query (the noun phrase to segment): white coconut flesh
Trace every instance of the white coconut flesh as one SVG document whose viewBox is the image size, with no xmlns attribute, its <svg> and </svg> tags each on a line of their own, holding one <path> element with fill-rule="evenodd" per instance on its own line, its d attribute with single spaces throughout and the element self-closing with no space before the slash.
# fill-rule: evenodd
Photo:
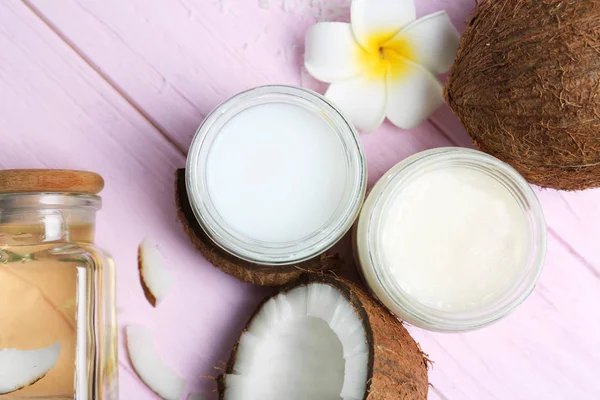
<svg viewBox="0 0 600 400">
<path fill-rule="evenodd" d="M 162 398 L 168 400 L 180 400 L 186 383 L 179 375 L 165 364 L 156 351 L 154 347 L 152 332 L 146 327 L 135 325 L 130 325 L 126 329 L 127 348 L 131 362 L 137 374 L 142 380 L 151 390 Z"/>
<path fill-rule="evenodd" d="M 172 275 L 169 270 L 165 267 L 162 257 L 149 238 L 145 238 L 139 246 L 139 266 L 141 277 L 142 285 L 144 285 L 154 298 L 157 306 L 168 292 L 172 285 L 174 280 Z"/>
<path fill-rule="evenodd" d="M 225 376 L 224 399 L 229 400 L 303 400 L 308 399 L 331 400 L 363 400 L 367 385 L 369 351 L 365 328 L 351 305 L 341 293 L 333 287 L 323 283 L 312 283 L 280 294 L 267 301 L 253 319 L 248 328 L 240 337 L 232 373 Z"/>
<path fill-rule="evenodd" d="M 11 348 L 0 349 L 0 395 L 16 391 L 33 384 L 44 377 L 56 364 L 60 351 L 60 343 L 55 343 L 52 345 L 44 348 L 29 350 L 22 350 Z"/>
</svg>

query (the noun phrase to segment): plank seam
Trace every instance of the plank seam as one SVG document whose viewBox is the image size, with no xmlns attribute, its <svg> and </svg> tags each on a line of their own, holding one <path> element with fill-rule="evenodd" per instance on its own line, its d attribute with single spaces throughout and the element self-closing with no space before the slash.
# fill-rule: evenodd
<svg viewBox="0 0 600 400">
<path fill-rule="evenodd" d="M 463 147 L 451 136 L 443 129 L 442 128 L 433 118 L 428 118 L 428 122 L 433 126 L 447 139 L 455 146 L 458 147 Z"/>
<path fill-rule="evenodd" d="M 146 120 L 149 124 L 153 126 L 160 135 L 183 156 L 187 157 L 187 151 L 178 144 L 171 138 L 163 127 L 150 115 L 145 112 L 142 107 L 137 104 L 125 91 L 120 88 L 118 84 L 102 72 L 101 68 L 97 65 L 80 50 L 62 31 L 43 15 L 30 0 L 21 0 L 23 4 L 55 34 L 103 80 Z"/>
<path fill-rule="evenodd" d="M 440 400 L 449 400 L 449 397 L 448 397 L 441 392 L 440 389 L 439 389 L 432 384 L 430 382 L 429 386 L 431 390 L 435 395 L 439 397 Z"/>
<path fill-rule="evenodd" d="M 595 278 L 600 279 L 600 271 L 589 261 L 581 254 L 577 251 L 564 239 L 553 229 L 548 226 L 547 229 L 548 233 L 561 245 L 577 260 L 589 270 Z"/>
</svg>

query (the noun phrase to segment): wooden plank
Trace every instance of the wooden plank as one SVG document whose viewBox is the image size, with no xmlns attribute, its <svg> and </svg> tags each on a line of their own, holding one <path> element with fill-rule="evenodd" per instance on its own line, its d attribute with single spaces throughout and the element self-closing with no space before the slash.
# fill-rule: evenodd
<svg viewBox="0 0 600 400">
<path fill-rule="evenodd" d="M 455 400 L 509 399 L 514 400 L 545 399 L 581 399 L 592 400 L 600 398 L 600 382 L 597 374 L 600 363 L 600 320 L 598 281 L 581 263 L 574 262 L 570 253 L 554 239 L 550 237 L 547 264 L 535 291 L 515 312 L 500 322 L 481 330 L 463 334 L 439 334 L 411 328 L 411 332 L 434 361 L 433 368 L 430 373 L 433 384 L 445 398 Z"/>
<path fill-rule="evenodd" d="M 192 136 L 204 116 L 220 102 L 234 94 L 251 87 L 265 84 L 282 83 L 301 85 L 322 91 L 323 86 L 311 79 L 302 68 L 304 35 L 308 27 L 318 19 L 330 17 L 348 18 L 347 2 L 317 2 L 308 0 L 262 3 L 258 1 L 229 1 L 213 2 L 202 0 L 154 1 L 150 7 L 144 0 L 123 2 L 116 0 L 93 2 L 62 1 L 59 7 L 49 1 L 33 0 L 27 2 L 85 58 L 103 74 L 183 149 L 187 149 Z M 397 140 L 401 142 L 407 137 L 430 136 L 436 145 L 469 144 L 455 117 L 446 108 L 439 111 L 433 119 L 438 126 L 448 126 L 452 129 L 444 129 L 452 139 L 448 140 L 426 124 L 421 128 L 399 134 Z M 462 0 L 447 7 L 456 24 L 462 24 L 462 11 L 466 4 L 471 7 L 473 0 Z M 423 13 L 438 10 L 437 6 L 419 10 Z M 405 147 L 417 151 L 421 147 L 412 147 L 409 142 Z M 342 4 L 341 8 L 333 7 L 333 3 Z M 270 4 L 267 8 L 259 4 Z"/>
<path fill-rule="evenodd" d="M 594 272 L 595 276 L 600 279 L 600 249 L 599 245 L 600 235 L 600 189 L 590 189 L 585 191 L 575 192 L 568 192 L 552 190 L 538 190 L 537 194 L 543 206 L 546 220 L 550 229 L 550 234 L 558 239 L 576 259 L 580 260 L 582 266 Z"/>
<path fill-rule="evenodd" d="M 87 169 L 101 173 L 107 182 L 103 192 L 104 208 L 98 215 L 98 243 L 112 252 L 116 261 L 118 274 L 119 320 L 121 328 L 131 323 L 147 324 L 156 332 L 157 347 L 166 362 L 192 381 L 188 389 L 210 394 L 215 388 L 214 382 L 200 376 L 217 374 L 213 366 L 220 360 L 228 358 L 231 346 L 257 301 L 260 290 L 240 283 L 218 271 L 204 261 L 194 250 L 177 222 L 173 194 L 173 175 L 175 168 L 184 165 L 184 157 L 146 120 L 23 4 L 16 1 L 0 2 L 0 137 L 2 141 L 1 168 L 64 168 Z M 146 236 L 154 237 L 176 278 L 174 290 L 157 309 L 152 309 L 144 298 L 137 273 L 137 245 Z M 155 397 L 132 375 L 121 368 L 122 398 L 135 400 Z M 121 339 L 120 348 L 120 364 L 129 366 L 128 360 Z"/>
</svg>

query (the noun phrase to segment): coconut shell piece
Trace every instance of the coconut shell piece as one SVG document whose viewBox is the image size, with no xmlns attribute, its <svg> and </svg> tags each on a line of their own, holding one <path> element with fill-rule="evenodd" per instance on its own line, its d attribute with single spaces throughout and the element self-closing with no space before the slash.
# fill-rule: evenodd
<svg viewBox="0 0 600 400">
<path fill-rule="evenodd" d="M 249 321 L 242 335 L 248 332 L 253 322 L 264 309 L 265 304 L 275 297 L 303 286 L 308 286 L 314 283 L 328 285 L 338 291 L 349 304 L 362 323 L 366 336 L 366 343 L 369 350 L 366 381 L 366 389 L 361 399 L 366 400 L 423 400 L 427 398 L 428 388 L 428 366 L 429 360 L 399 320 L 382 305 L 354 284 L 329 274 L 322 275 L 306 274 L 296 281 L 281 288 L 275 295 L 269 296 L 262 301 Z M 234 346 L 224 374 L 217 378 L 219 398 L 224 399 L 228 381 L 238 370 L 235 366 L 241 341 Z M 247 393 L 250 399 L 252 393 Z"/>
<path fill-rule="evenodd" d="M 149 303 L 152 307 L 156 308 L 157 304 L 157 300 L 154 294 L 150 289 L 144 279 L 143 274 L 143 269 L 144 261 L 141 249 L 138 247 L 138 271 L 140 278 L 140 283 L 145 297 Z"/>
<path fill-rule="evenodd" d="M 141 285 L 145 296 L 149 303 L 155 308 L 167 294 L 173 283 L 173 277 L 170 272 L 166 269 L 159 253 L 152 243 L 149 238 L 145 238 L 140 244 L 138 248 L 138 269 Z"/>
<path fill-rule="evenodd" d="M 186 381 L 180 377 L 178 373 L 170 368 L 162 359 L 154 347 L 154 341 L 152 332 L 146 327 L 139 325 L 130 325 L 125 328 L 126 340 L 126 344 L 128 355 L 135 372 L 142 381 L 155 393 L 162 399 L 167 400 L 180 400 L 186 385 Z"/>
<path fill-rule="evenodd" d="M 296 279 L 306 272 L 321 273 L 333 271 L 339 271 L 343 263 L 339 256 L 324 254 L 310 260 L 291 265 L 262 265 L 246 261 L 238 258 L 225 251 L 215 244 L 206 234 L 197 221 L 189 203 L 185 181 L 185 169 L 177 169 L 175 179 L 176 204 L 178 211 L 178 218 L 192 242 L 207 260 L 222 271 L 242 281 L 262 286 L 277 286 L 285 284 Z"/>
<path fill-rule="evenodd" d="M 58 360 L 61 345 L 57 342 L 47 347 L 29 350 L 21 350 L 14 348 L 8 348 L 0 349 L 0 390 L 0 397 L 4 398 L 3 395 L 15 392 L 27 387 L 33 385 L 45 377 L 55 366 Z"/>
<path fill-rule="evenodd" d="M 445 98 L 479 149 L 489 153 L 512 165 L 531 183 L 544 187 L 568 190 L 577 190 L 600 186 L 600 51 L 600 2 L 593 0 L 564 1 L 560 0 L 481 0 L 477 5 L 461 39 L 456 58 L 445 88 Z"/>
</svg>

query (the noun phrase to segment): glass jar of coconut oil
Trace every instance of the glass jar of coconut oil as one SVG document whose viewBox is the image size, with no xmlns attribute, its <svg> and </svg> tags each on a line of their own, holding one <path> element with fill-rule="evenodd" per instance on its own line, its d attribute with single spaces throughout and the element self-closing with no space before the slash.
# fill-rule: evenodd
<svg viewBox="0 0 600 400">
<path fill-rule="evenodd" d="M 335 106 L 314 92 L 291 86 L 262 86 L 239 94 L 227 100 L 208 115 L 198 130 L 191 145 L 186 165 L 186 186 L 193 212 L 202 228 L 214 243 L 236 258 L 262 265 L 291 265 L 317 257 L 334 245 L 351 227 L 360 210 L 366 187 L 366 162 L 357 132 Z"/>
<path fill-rule="evenodd" d="M 532 189 L 522 176 L 507 164 L 483 152 L 458 148 L 441 148 L 421 152 L 402 161 L 385 174 L 372 189 L 364 205 L 355 230 L 355 249 L 363 277 L 374 294 L 395 314 L 413 325 L 436 331 L 467 331 L 487 325 L 507 315 L 528 296 L 534 287 L 543 265 L 546 247 L 546 229 L 541 207 Z"/>
<path fill-rule="evenodd" d="M 97 195 L 104 185 L 100 175 L 88 172 L 57 170 L 7 170 L 0 173 L 0 399 L 89 399 L 106 400 L 117 399 L 117 330 L 115 310 L 115 268 L 112 260 L 94 244 L 95 216 L 101 205 L 101 199 Z"/>
</svg>

